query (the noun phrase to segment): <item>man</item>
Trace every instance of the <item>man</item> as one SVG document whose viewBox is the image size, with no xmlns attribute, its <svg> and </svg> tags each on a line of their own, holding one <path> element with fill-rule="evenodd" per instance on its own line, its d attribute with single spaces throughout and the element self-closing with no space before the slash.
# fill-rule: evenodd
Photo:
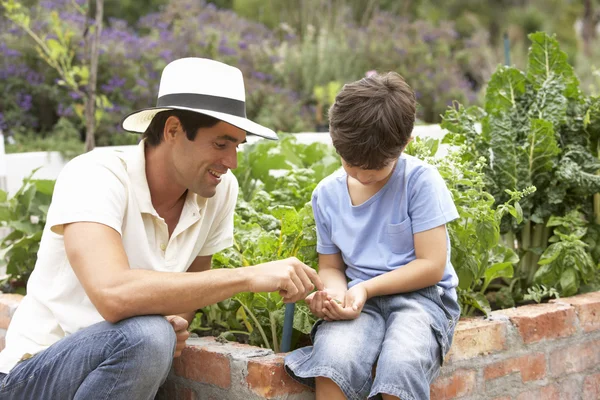
<svg viewBox="0 0 600 400">
<path fill-rule="evenodd" d="M 315 287 L 322 289 L 321 281 L 313 270 L 296 259 L 281 260 L 246 268 L 210 270 L 212 254 L 232 245 L 233 235 L 233 214 L 238 191 L 237 182 L 229 170 L 237 167 L 237 147 L 246 140 L 246 132 L 270 139 L 278 138 L 274 132 L 245 118 L 244 85 L 239 69 L 211 60 L 186 57 L 171 63 L 163 70 L 157 106 L 135 112 L 123 120 L 124 130 L 145 133 L 135 155 L 127 158 L 115 153 L 92 152 L 76 158 L 65 166 L 57 181 L 38 255 L 38 261 L 28 283 L 28 293 L 16 311 L 6 336 L 6 347 L 0 356 L 0 399 L 152 399 L 167 376 L 174 356 L 179 356 L 188 336 L 187 327 L 197 309 L 223 300 L 243 291 L 279 291 L 288 303 L 302 299 Z"/>
</svg>

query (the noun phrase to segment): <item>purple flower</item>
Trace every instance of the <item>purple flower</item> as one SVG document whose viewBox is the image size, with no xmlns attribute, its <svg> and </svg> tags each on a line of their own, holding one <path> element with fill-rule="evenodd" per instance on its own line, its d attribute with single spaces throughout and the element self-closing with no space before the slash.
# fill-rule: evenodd
<svg viewBox="0 0 600 400">
<path fill-rule="evenodd" d="M 81 94 L 77 92 L 71 91 L 69 94 L 70 98 L 74 100 L 78 100 L 82 98 L 82 96 Z"/>
<path fill-rule="evenodd" d="M 224 45 L 220 45 L 218 49 L 219 53 L 226 56 L 233 56 L 237 54 L 236 50 L 230 47 Z"/>
<path fill-rule="evenodd" d="M 16 102 L 19 108 L 21 108 L 24 112 L 29 111 L 32 107 L 32 96 L 28 94 L 24 93 L 17 93 L 16 98 Z"/>
</svg>

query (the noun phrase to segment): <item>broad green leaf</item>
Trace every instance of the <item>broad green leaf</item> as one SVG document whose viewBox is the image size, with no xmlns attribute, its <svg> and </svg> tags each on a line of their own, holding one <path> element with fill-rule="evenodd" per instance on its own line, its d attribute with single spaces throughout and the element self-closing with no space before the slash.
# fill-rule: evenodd
<svg viewBox="0 0 600 400">
<path fill-rule="evenodd" d="M 543 83 L 548 80 L 553 78 L 554 75 L 563 77 L 566 84 L 566 88 L 565 92 L 568 97 L 576 97 L 579 91 L 579 82 L 575 75 L 572 67 L 568 62 L 568 58 L 565 52 L 561 51 L 557 40 L 543 32 L 538 32 L 527 35 L 531 42 L 528 61 L 527 78 L 533 85 L 534 89 L 539 90 Z"/>
<path fill-rule="evenodd" d="M 35 186 L 38 192 L 51 196 L 53 193 L 55 185 L 56 180 L 43 180 L 35 179 L 37 180 L 32 180 L 32 182 Z"/>
<path fill-rule="evenodd" d="M 486 269 L 485 274 L 485 282 L 488 283 L 498 278 L 512 278 L 514 273 L 513 267 L 513 263 L 508 262 L 501 263 L 495 264 Z"/>
<path fill-rule="evenodd" d="M 538 263 L 540 265 L 545 265 L 549 264 L 553 262 L 557 259 L 560 254 L 562 250 L 562 246 L 560 243 L 556 243 L 549 246 L 548 247 L 544 252 L 541 257 Z"/>
<path fill-rule="evenodd" d="M 523 72 L 513 67 L 500 66 L 491 77 L 486 90 L 485 103 L 485 109 L 488 114 L 492 114 L 501 111 L 508 111 L 517 112 L 517 101 L 518 97 L 522 96 L 525 91 L 525 87 L 526 77 Z"/>
<path fill-rule="evenodd" d="M 579 279 L 577 272 L 573 269 L 569 268 L 564 270 L 561 275 L 560 278 L 561 296 L 565 297 L 570 296 L 576 294 L 580 284 Z"/>
<path fill-rule="evenodd" d="M 297 302 L 295 308 L 293 323 L 293 328 L 305 334 L 309 334 L 316 320 L 305 303 L 303 302 Z"/>
<path fill-rule="evenodd" d="M 479 293 L 464 293 L 464 298 L 469 306 L 470 305 L 481 311 L 486 315 L 487 315 L 491 312 L 491 308 L 488 300 L 483 294 Z"/>
<path fill-rule="evenodd" d="M 531 128 L 527 137 L 526 158 L 527 177 L 528 185 L 532 184 L 537 187 L 545 187 L 550 180 L 552 168 L 557 161 L 557 156 L 560 152 L 555 136 L 553 127 L 551 123 L 544 120 L 535 119 L 531 121 Z"/>
</svg>

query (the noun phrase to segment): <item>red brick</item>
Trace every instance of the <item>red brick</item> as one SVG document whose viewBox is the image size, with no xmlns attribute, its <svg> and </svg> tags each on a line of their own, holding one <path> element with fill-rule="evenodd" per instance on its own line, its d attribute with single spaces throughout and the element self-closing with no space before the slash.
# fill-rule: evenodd
<svg viewBox="0 0 600 400">
<path fill-rule="evenodd" d="M 583 388 L 582 400 L 595 400 L 600 399 L 600 373 L 592 375 L 586 377 L 584 381 Z"/>
<path fill-rule="evenodd" d="M 550 369 L 553 376 L 558 377 L 567 374 L 580 372 L 594 367 L 600 363 L 600 340 L 596 340 L 573 346 L 569 346 L 553 351 L 550 355 Z"/>
<path fill-rule="evenodd" d="M 588 332 L 600 329 L 600 292 L 594 292 L 571 297 L 558 299 L 551 301 L 555 303 L 565 303 L 573 306 L 576 310 L 581 328 L 584 332 Z"/>
<path fill-rule="evenodd" d="M 560 398 L 559 389 L 554 385 L 548 385 L 550 386 L 543 387 L 525 392 L 524 392 L 517 396 L 517 400 L 561 400 Z"/>
<path fill-rule="evenodd" d="M 512 400 L 512 397 L 508 396 L 500 396 L 502 397 L 497 397 L 491 400 Z"/>
<path fill-rule="evenodd" d="M 264 398 L 270 399 L 287 394 L 293 394 L 311 391 L 309 387 L 300 384 L 293 380 L 285 371 L 283 365 L 284 354 L 250 359 L 247 365 L 248 374 L 246 378 L 246 382 L 251 390 Z"/>
<path fill-rule="evenodd" d="M 539 353 L 505 360 L 487 366 L 484 371 L 484 378 L 487 380 L 495 379 L 516 372 L 520 372 L 521 378 L 523 382 L 538 380 L 544 378 L 546 373 L 546 360 L 544 354 Z"/>
<path fill-rule="evenodd" d="M 459 370 L 448 376 L 443 376 L 437 379 L 431 386 L 430 392 L 431 394 L 431 400 L 442 400 L 451 399 L 471 394 L 475 391 L 476 377 L 476 372 L 473 370 Z"/>
<path fill-rule="evenodd" d="M 464 319 L 460 321 L 456 328 L 454 339 L 449 353 L 447 359 L 453 361 L 468 359 L 482 355 L 485 355 L 505 349 L 506 345 L 506 331 L 507 323 L 500 321 L 494 321 L 472 318 L 474 319 Z"/>
<path fill-rule="evenodd" d="M 182 352 L 181 356 L 174 360 L 174 368 L 176 375 L 198 382 L 212 384 L 224 388 L 229 388 L 231 385 L 231 370 L 229 358 L 223 354 L 211 351 L 206 348 L 195 346 L 187 346 Z"/>
<path fill-rule="evenodd" d="M 499 314 L 508 316 L 519 332 L 524 342 L 528 344 L 540 341 L 546 339 L 552 339 L 569 336 L 576 332 L 576 316 L 574 308 L 563 304 L 535 304 L 496 312 L 493 314 Z"/>
</svg>

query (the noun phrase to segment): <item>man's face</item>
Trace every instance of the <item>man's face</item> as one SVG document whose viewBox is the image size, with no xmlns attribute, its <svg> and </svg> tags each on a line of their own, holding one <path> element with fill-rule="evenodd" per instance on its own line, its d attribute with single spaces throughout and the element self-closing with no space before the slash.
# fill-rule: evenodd
<svg viewBox="0 0 600 400">
<path fill-rule="evenodd" d="M 172 141 L 172 156 L 174 175 L 177 183 L 200 196 L 207 198 L 215 195 L 217 186 L 221 180 L 221 176 L 229 170 L 237 167 L 237 153 L 238 145 L 246 141 L 246 131 L 224 122 L 220 122 L 209 128 L 200 128 L 194 140 L 190 141 L 179 125 L 179 130 Z"/>
</svg>

